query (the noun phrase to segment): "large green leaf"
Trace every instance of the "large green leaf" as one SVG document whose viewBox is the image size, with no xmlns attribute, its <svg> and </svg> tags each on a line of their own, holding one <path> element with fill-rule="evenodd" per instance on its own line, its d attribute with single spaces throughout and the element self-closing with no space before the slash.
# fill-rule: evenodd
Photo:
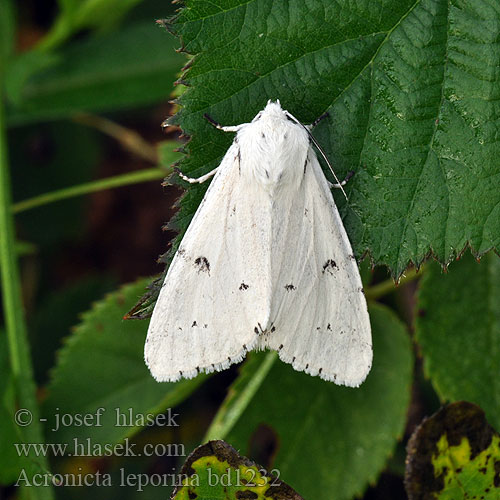
<svg viewBox="0 0 500 500">
<path fill-rule="evenodd" d="M 204 380 L 205 376 L 173 383 L 157 383 L 150 374 L 143 360 L 143 349 L 148 322 L 138 321 L 125 321 L 121 319 L 144 289 L 146 281 L 142 280 L 134 284 L 126 286 L 97 303 L 83 318 L 59 353 L 58 360 L 48 390 L 48 397 L 43 408 L 47 424 L 48 441 L 59 443 L 74 443 L 74 439 L 84 440 L 88 438 L 95 444 L 112 444 L 139 431 L 142 416 L 153 415 L 177 404 L 190 394 Z M 68 414 L 67 426 L 60 426 L 58 430 L 52 431 L 57 425 L 57 416 Z M 81 418 L 88 414 L 87 426 L 69 421 L 73 418 Z M 98 408 L 103 408 L 101 418 L 97 420 Z M 117 411 L 128 418 L 117 417 Z M 137 415 L 140 423 L 135 425 Z"/>
<path fill-rule="evenodd" d="M 444 407 L 431 417 L 427 419 L 415 430 L 408 445 L 408 454 L 405 478 L 405 484 L 410 500 L 460 500 L 464 499 L 477 500 L 498 500 L 500 496 L 500 435 L 492 429 L 485 418 L 484 412 L 474 404 L 462 401 Z"/>
<path fill-rule="evenodd" d="M 175 52 L 175 40 L 152 22 L 125 27 L 106 36 L 96 37 L 69 45 L 56 54 L 41 54 L 34 52 L 23 54 L 9 67 L 8 81 L 11 101 L 8 116 L 9 123 L 13 124 L 62 117 L 80 111 L 107 111 L 144 105 L 167 99 L 172 91 L 175 79 L 184 58 Z M 25 74 L 30 74 L 34 58 L 44 60 L 48 58 L 45 69 L 41 69 L 25 81 Z"/>
<path fill-rule="evenodd" d="M 362 493 L 368 483 L 374 481 L 385 464 L 404 428 L 409 400 L 413 365 L 409 337 L 403 325 L 386 307 L 375 305 L 370 308 L 374 346 L 374 361 L 372 370 L 360 388 L 345 388 L 293 370 L 289 365 L 276 361 L 258 392 L 226 439 L 246 455 L 255 459 L 249 449 L 249 443 L 264 429 L 273 433 L 277 447 L 273 467 L 279 470 L 280 477 L 307 498 L 318 500 L 349 499 Z"/>
<path fill-rule="evenodd" d="M 444 276 L 437 265 L 429 266 L 421 282 L 417 306 L 416 337 L 424 358 L 424 369 L 442 400 L 451 401 L 462 399 L 476 403 L 484 409 L 488 418 L 496 428 L 500 428 L 500 379 L 499 375 L 500 359 L 500 262 L 498 255 L 490 254 L 479 264 L 469 255 L 452 265 L 448 274 Z"/>
<path fill-rule="evenodd" d="M 216 167 L 233 137 L 213 129 L 202 116 L 206 112 L 224 125 L 247 122 L 271 99 L 279 98 L 284 106 L 304 122 L 310 122 L 328 109 L 331 118 L 322 122 L 314 131 L 333 163 L 340 179 L 349 170 L 357 171 L 348 188 L 349 204 L 336 194 L 350 239 L 358 256 L 368 249 L 377 263 L 386 263 L 398 277 L 411 260 L 419 264 L 432 250 L 442 263 L 448 263 L 468 242 L 479 255 L 500 243 L 500 162 L 499 46 L 500 10 L 498 3 L 486 0 L 399 0 L 347 2 L 323 0 L 276 2 L 264 0 L 186 0 L 186 7 L 168 28 L 180 36 L 185 50 L 197 56 L 183 78 L 190 87 L 180 100 L 183 107 L 175 120 L 192 138 L 189 148 L 190 157 L 182 164 L 185 172 L 196 175 Z M 184 200 L 178 220 L 181 229 L 187 225 L 206 187 L 193 185 Z"/>
</svg>

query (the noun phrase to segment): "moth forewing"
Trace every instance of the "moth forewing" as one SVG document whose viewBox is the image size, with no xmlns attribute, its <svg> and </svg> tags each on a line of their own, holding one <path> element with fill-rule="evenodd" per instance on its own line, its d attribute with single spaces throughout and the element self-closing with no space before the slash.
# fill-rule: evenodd
<svg viewBox="0 0 500 500">
<path fill-rule="evenodd" d="M 168 271 L 150 322 L 145 349 L 145 360 L 157 381 L 173 381 L 199 373 L 223 369 L 241 360 L 249 350 L 270 348 L 278 351 L 280 358 L 298 370 L 344 385 L 357 386 L 366 378 L 371 366 L 372 357 L 370 324 L 358 268 L 346 233 L 332 197 L 331 192 L 303 126 L 292 121 L 277 101 L 267 105 L 251 123 L 218 129 L 236 131 L 237 136 L 222 161 L 209 188 L 186 233 Z"/>
</svg>

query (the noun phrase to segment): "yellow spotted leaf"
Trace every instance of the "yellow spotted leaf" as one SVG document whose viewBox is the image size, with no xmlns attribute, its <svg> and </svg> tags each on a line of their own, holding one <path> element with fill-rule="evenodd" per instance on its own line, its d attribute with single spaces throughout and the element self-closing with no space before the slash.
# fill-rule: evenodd
<svg viewBox="0 0 500 500">
<path fill-rule="evenodd" d="M 410 500 L 426 500 L 430 499 L 443 500 L 500 500 L 500 437 L 487 422 L 483 411 L 476 405 L 465 402 L 457 402 L 443 408 L 420 425 L 415 432 L 409 442 L 405 483 Z"/>
<path fill-rule="evenodd" d="M 218 440 L 209 442 L 195 449 L 187 459 L 179 474 L 179 484 L 172 494 L 171 500 L 210 500 L 214 499 L 227 500 L 243 499 L 262 500 L 304 500 L 292 488 L 279 479 L 279 471 L 274 470 L 270 473 L 261 466 L 238 454 L 238 452 L 224 441 Z"/>
</svg>

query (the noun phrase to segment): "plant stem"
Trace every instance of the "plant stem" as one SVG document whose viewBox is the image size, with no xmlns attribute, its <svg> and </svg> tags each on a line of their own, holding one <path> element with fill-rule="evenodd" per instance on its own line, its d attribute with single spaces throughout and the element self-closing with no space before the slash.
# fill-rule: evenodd
<svg viewBox="0 0 500 500">
<path fill-rule="evenodd" d="M 266 356 L 244 389 L 239 393 L 234 401 L 228 406 L 223 405 L 215 417 L 205 435 L 203 443 L 213 439 L 224 439 L 234 426 L 243 413 L 262 384 L 278 356 L 277 352 L 271 351 Z"/>
<path fill-rule="evenodd" d="M 424 271 L 424 266 L 421 266 L 418 272 L 415 268 L 409 269 L 403 277 L 402 277 L 397 285 L 395 284 L 393 279 L 387 280 L 373 286 L 367 288 L 366 293 L 366 298 L 369 300 L 375 300 L 380 297 L 386 295 L 395 291 L 398 287 L 415 280 L 420 278 Z"/>
<path fill-rule="evenodd" d="M 156 167 L 156 168 L 145 169 L 125 174 L 98 180 L 54 191 L 44 194 L 16 203 L 12 207 L 13 213 L 18 213 L 51 203 L 62 200 L 107 189 L 117 187 L 145 182 L 147 181 L 160 179 L 171 173 L 172 169 L 168 169 Z"/>
<path fill-rule="evenodd" d="M 106 118 L 97 115 L 86 113 L 79 113 L 73 116 L 73 121 L 96 129 L 107 135 L 111 136 L 115 139 L 126 149 L 154 164 L 158 164 L 158 157 L 157 148 L 145 140 L 136 132 Z"/>
<path fill-rule="evenodd" d="M 4 111 L 2 103 L 3 97 L 0 91 L 0 266 L 2 295 L 11 370 L 16 392 L 17 403 L 20 408 L 29 410 L 32 417 L 32 422 L 29 426 L 19 428 L 24 442 L 29 443 L 44 443 L 36 397 L 36 390 L 30 356 L 26 325 L 24 319 L 22 299 L 14 233 L 14 224 L 11 207 L 10 181 Z M 39 488 L 35 487 L 27 488 L 23 491 L 29 499 L 42 500 L 50 500 L 54 498 L 52 486 L 50 486 Z M 33 473 L 48 470 L 48 462 L 46 456 L 35 457 L 30 453 L 27 474 L 29 479 Z"/>
</svg>

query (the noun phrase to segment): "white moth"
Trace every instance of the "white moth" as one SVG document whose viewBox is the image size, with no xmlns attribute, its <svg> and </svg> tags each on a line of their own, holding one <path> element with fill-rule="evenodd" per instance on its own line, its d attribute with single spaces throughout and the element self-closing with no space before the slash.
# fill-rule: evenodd
<svg viewBox="0 0 500 500">
<path fill-rule="evenodd" d="M 342 385 L 359 386 L 365 379 L 371 367 L 372 355 L 370 322 L 357 264 L 327 181 L 311 146 L 308 130 L 276 102 L 270 102 L 251 122 L 232 127 L 217 127 L 237 134 L 218 168 L 198 179 L 183 178 L 191 182 L 202 182 L 215 175 L 171 263 L 151 318 L 145 346 L 145 361 L 156 381 L 176 381 L 182 377 L 191 378 L 202 372 L 220 371 L 242 360 L 250 350 L 275 349 L 282 360 L 296 369 Z"/>
</svg>

